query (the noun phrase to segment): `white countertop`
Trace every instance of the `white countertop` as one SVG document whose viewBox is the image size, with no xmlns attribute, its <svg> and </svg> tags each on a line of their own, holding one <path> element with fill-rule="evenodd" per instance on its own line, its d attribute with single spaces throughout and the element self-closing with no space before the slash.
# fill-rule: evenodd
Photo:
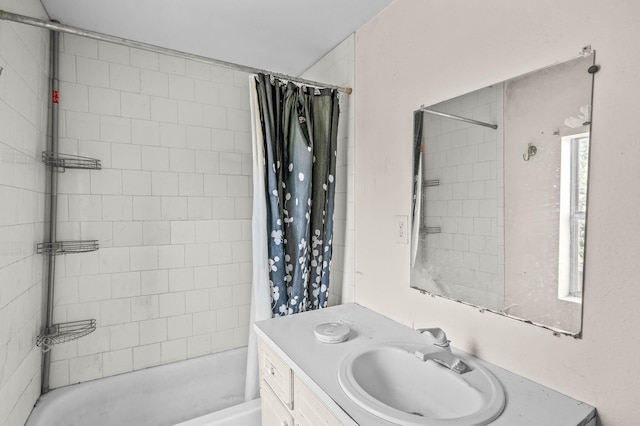
<svg viewBox="0 0 640 426">
<path fill-rule="evenodd" d="M 338 381 L 338 368 L 343 358 L 353 351 L 375 343 L 395 341 L 425 343 L 425 338 L 411 329 L 357 304 L 346 304 L 329 308 L 257 322 L 254 327 L 258 335 L 292 368 L 294 372 L 325 404 L 343 424 L 369 426 L 392 424 L 367 412 L 350 399 L 342 390 Z M 497 426 L 583 426 L 595 417 L 595 411 L 593 407 L 460 351 L 453 351 L 478 362 L 496 376 L 505 389 L 507 402 L 503 414 L 489 425 Z M 337 344 L 321 343 L 315 339 L 314 330 L 316 326 L 327 322 L 340 322 L 349 326 L 351 330 L 348 341 Z"/>
</svg>

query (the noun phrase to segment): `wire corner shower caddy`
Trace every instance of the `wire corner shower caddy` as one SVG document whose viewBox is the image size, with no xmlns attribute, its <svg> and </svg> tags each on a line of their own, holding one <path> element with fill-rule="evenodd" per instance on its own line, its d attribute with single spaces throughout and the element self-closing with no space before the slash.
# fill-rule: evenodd
<svg viewBox="0 0 640 426">
<path fill-rule="evenodd" d="M 43 355 L 42 383 L 41 388 L 42 394 L 49 392 L 49 380 L 51 359 L 50 352 L 53 345 L 69 342 L 85 336 L 95 331 L 97 327 L 97 319 L 87 319 L 71 321 L 54 324 L 53 319 L 56 259 L 58 255 L 84 253 L 99 250 L 98 240 L 60 241 L 57 238 L 58 175 L 69 169 L 101 170 L 102 166 L 100 160 L 76 155 L 60 154 L 58 150 L 59 106 L 59 34 L 52 30 L 50 46 L 51 51 L 50 78 L 49 82 L 51 93 L 49 115 L 49 134 L 47 151 L 42 152 L 42 161 L 47 167 L 47 180 L 49 196 L 49 212 L 47 220 L 49 225 L 49 231 L 47 241 L 36 244 L 36 253 L 45 255 L 47 267 L 45 308 L 46 312 L 45 322 L 42 332 L 36 339 L 36 345 L 41 348 Z"/>
<path fill-rule="evenodd" d="M 102 168 L 100 160 L 92 158 L 80 156 L 55 153 L 54 152 L 42 151 L 42 162 L 57 169 L 58 172 L 63 172 L 67 169 L 78 169 L 99 170 Z"/>
<path fill-rule="evenodd" d="M 64 323 L 54 324 L 47 328 L 44 334 L 37 337 L 36 345 L 44 352 L 48 352 L 53 345 L 72 341 L 85 336 L 96 330 L 97 324 L 95 319 L 90 319 L 86 320 L 74 321 Z"/>
</svg>

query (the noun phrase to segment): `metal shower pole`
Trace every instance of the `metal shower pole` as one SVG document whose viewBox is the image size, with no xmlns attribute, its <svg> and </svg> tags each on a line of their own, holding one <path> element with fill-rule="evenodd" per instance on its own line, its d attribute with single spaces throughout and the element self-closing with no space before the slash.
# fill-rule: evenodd
<svg viewBox="0 0 640 426">
<path fill-rule="evenodd" d="M 281 79 L 299 83 L 311 86 L 334 89 L 347 94 L 352 94 L 352 88 L 330 85 L 315 81 L 273 72 L 266 70 L 225 61 L 194 54 L 150 44 L 109 35 L 79 28 L 55 22 L 43 20 L 0 10 L 0 20 L 6 20 L 43 28 L 56 32 L 62 32 L 93 39 L 127 46 L 149 51 L 171 55 L 195 61 L 219 66 L 230 69 L 237 70 L 249 73 L 260 73 L 269 74 Z"/>
<path fill-rule="evenodd" d="M 51 78 L 50 82 L 51 88 L 50 97 L 50 142 L 49 151 L 54 155 L 58 155 L 58 121 L 59 109 L 58 98 L 59 82 L 58 78 L 59 74 L 59 33 L 55 32 L 51 32 L 50 37 L 51 42 L 50 65 Z M 56 242 L 57 238 L 58 172 L 54 167 L 49 167 L 50 189 L 49 224 L 49 242 Z M 47 269 L 46 312 L 44 334 L 50 334 L 50 330 L 53 324 L 54 290 L 56 256 L 52 255 L 47 256 L 48 267 Z M 50 360 L 51 352 L 46 350 L 43 357 L 41 392 L 45 395 L 49 390 Z"/>
</svg>

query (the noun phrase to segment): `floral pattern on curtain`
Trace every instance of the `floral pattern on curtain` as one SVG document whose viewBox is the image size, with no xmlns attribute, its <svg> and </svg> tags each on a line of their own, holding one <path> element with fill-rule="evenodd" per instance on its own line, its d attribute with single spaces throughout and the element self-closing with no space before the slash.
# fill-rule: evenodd
<svg viewBox="0 0 640 426">
<path fill-rule="evenodd" d="M 338 120 L 339 112 L 337 91 L 332 89 L 317 89 L 284 82 L 269 75 L 258 74 L 256 87 L 264 142 L 265 171 L 265 185 L 267 209 L 269 278 L 272 291 L 272 315 L 282 316 L 327 306 L 332 248 Z"/>
</svg>

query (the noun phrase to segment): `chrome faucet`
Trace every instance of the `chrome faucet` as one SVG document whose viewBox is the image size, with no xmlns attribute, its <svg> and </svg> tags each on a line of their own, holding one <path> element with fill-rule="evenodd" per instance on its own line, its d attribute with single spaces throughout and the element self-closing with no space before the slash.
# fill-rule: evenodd
<svg viewBox="0 0 640 426">
<path fill-rule="evenodd" d="M 449 352 L 441 352 L 443 353 L 438 353 L 429 358 L 435 362 L 459 374 L 463 374 L 472 370 L 472 368 L 461 359 Z"/>
<path fill-rule="evenodd" d="M 472 370 L 473 369 L 461 359 L 451 353 L 450 342 L 447 338 L 445 332 L 440 328 L 423 328 L 415 330 L 430 339 L 432 344 L 442 349 L 442 350 L 436 352 L 416 350 L 413 354 L 422 361 L 426 361 L 430 359 L 439 364 L 459 374 L 463 374 Z"/>
<path fill-rule="evenodd" d="M 444 331 L 440 328 L 420 328 L 415 331 L 425 336 L 430 340 L 432 344 L 446 350 L 450 351 L 449 343 L 450 343 Z"/>
</svg>

